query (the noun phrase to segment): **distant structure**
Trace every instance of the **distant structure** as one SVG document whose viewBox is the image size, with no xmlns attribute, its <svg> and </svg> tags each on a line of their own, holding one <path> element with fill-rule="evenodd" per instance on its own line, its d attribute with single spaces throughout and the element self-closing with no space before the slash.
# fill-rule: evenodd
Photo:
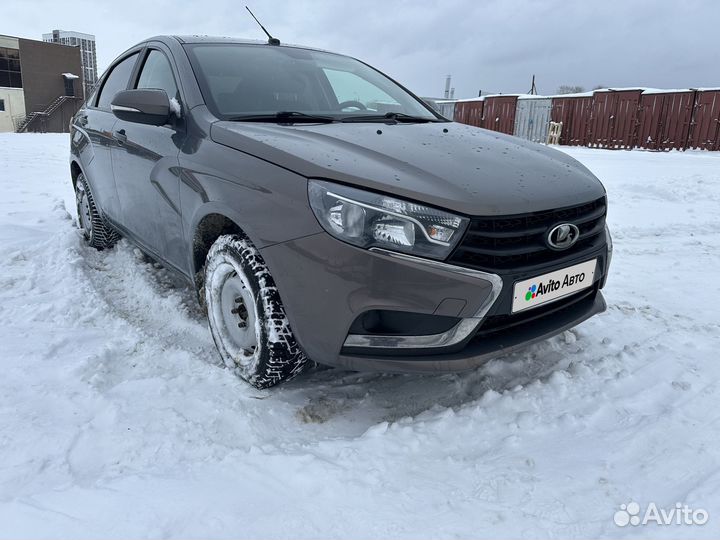
<svg viewBox="0 0 720 540">
<path fill-rule="evenodd" d="M 537 95 L 537 89 L 535 81 L 535 76 L 533 73 L 532 78 L 531 87 L 529 91 L 527 93 L 531 95 Z"/>
<path fill-rule="evenodd" d="M 80 80 L 82 71 L 81 62 L 81 52 L 78 47 L 8 36 L 0 34 L 0 132 L 25 131 L 58 132 L 67 132 L 69 121 L 82 103 L 84 94 Z"/>
<path fill-rule="evenodd" d="M 89 96 L 98 80 L 97 71 L 97 61 L 95 37 L 94 35 L 72 31 L 54 30 L 50 33 L 46 33 L 42 35 L 44 42 L 58 43 L 67 45 L 80 47 L 81 57 L 84 92 L 85 97 Z"/>
<path fill-rule="evenodd" d="M 445 83 L 444 98 L 446 99 L 450 99 L 452 98 L 451 93 L 451 75 L 447 75 Z M 452 90 L 452 94 L 454 95 L 454 87 Z"/>
</svg>

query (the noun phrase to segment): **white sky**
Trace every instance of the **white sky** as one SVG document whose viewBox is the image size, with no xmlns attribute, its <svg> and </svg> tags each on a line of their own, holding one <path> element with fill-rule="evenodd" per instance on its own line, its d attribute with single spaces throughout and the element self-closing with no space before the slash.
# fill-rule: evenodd
<svg viewBox="0 0 720 540">
<path fill-rule="evenodd" d="M 720 17 L 720 0 L 603 0 L 511 0 L 379 1 L 371 0 L 339 1 L 324 0 L 292 1 L 268 0 L 147 0 L 141 1 L 3 0 L 0 33 L 41 40 L 41 34 L 57 28 L 96 34 L 100 73 L 114 57 L 138 41 L 157 34 L 210 34 L 262 39 L 264 35 L 243 8 L 246 2 L 269 30 L 282 41 L 318 47 L 355 56 L 373 65 L 422 96 L 442 96 L 446 74 L 452 74 L 457 97 L 473 97 L 478 91 L 527 92 L 533 73 L 540 93 L 554 93 L 560 84 L 581 85 L 589 89 L 595 86 L 702 87 L 720 86 L 720 47 L 717 40 Z"/>
</svg>

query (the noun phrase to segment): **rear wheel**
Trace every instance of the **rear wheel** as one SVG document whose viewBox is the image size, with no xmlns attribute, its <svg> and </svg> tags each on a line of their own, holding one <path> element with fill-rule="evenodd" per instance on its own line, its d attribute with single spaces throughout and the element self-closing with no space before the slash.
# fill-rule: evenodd
<svg viewBox="0 0 720 540">
<path fill-rule="evenodd" d="M 211 333 L 223 361 L 241 377 L 257 388 L 266 388 L 290 379 L 299 373 L 308 361 L 294 337 L 284 310 L 277 287 L 260 253 L 247 238 L 239 235 L 226 235 L 220 237 L 209 250 L 205 267 L 204 292 Z"/>
<path fill-rule="evenodd" d="M 83 174 L 79 174 L 76 180 L 76 190 L 75 188 L 78 219 L 78 226 L 82 230 L 85 241 L 91 246 L 99 250 L 110 248 L 120 239 L 119 235 L 115 230 L 110 227 L 99 213 L 96 206 L 89 186 Z"/>
</svg>

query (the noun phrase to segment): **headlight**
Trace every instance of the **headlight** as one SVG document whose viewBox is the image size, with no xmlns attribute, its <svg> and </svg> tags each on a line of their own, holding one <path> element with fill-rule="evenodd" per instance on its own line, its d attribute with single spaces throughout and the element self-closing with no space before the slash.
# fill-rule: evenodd
<svg viewBox="0 0 720 540">
<path fill-rule="evenodd" d="M 323 181 L 310 180 L 308 186 L 310 204 L 322 227 L 329 233 L 339 239 L 362 248 L 378 247 L 436 259 L 445 259 L 463 235 L 469 219 L 412 202 Z"/>
</svg>

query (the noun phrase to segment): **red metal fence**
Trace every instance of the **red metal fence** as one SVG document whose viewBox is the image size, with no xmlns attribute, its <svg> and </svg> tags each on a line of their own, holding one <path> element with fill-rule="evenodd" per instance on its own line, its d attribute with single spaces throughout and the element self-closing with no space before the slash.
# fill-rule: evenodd
<svg viewBox="0 0 720 540">
<path fill-rule="evenodd" d="M 551 121 L 563 123 L 560 144 L 616 149 L 638 147 L 653 150 L 686 149 L 691 148 L 711 150 L 720 150 L 720 90 L 694 90 L 644 93 L 641 89 L 625 90 L 600 90 L 589 96 L 558 97 L 552 98 Z M 461 101 L 457 103 L 455 110 L 456 121 L 513 135 L 518 96 L 489 96 L 483 100 Z"/>
<path fill-rule="evenodd" d="M 720 150 L 720 142 L 719 138 L 720 124 L 720 91 L 703 92 L 699 91 L 695 100 L 692 127 L 688 143 L 688 147 L 710 150 Z"/>
<path fill-rule="evenodd" d="M 588 143 L 588 121 L 592 107 L 593 97 L 574 97 L 570 98 L 552 98 L 551 120 L 554 122 L 562 122 L 563 126 L 559 143 L 563 145 L 584 146 Z"/>
<path fill-rule="evenodd" d="M 637 146 L 651 150 L 672 149 L 684 149 L 688 141 L 691 125 L 696 91 L 660 93 L 642 94 L 638 110 Z"/>
<path fill-rule="evenodd" d="M 454 120 L 466 124 L 478 127 L 482 127 L 481 123 L 482 119 L 484 101 L 475 101 L 457 102 L 456 104 Z"/>
<path fill-rule="evenodd" d="M 596 92 L 593 97 L 593 103 L 590 121 L 591 125 L 589 135 L 588 146 L 607 148 L 631 148 L 634 143 L 638 104 L 642 90 L 629 90 L 627 91 Z"/>
<path fill-rule="evenodd" d="M 495 97 L 489 97 L 484 101 L 484 105 L 482 127 L 496 131 L 512 135 L 514 130 L 517 101 L 517 96 L 499 96 Z"/>
</svg>

